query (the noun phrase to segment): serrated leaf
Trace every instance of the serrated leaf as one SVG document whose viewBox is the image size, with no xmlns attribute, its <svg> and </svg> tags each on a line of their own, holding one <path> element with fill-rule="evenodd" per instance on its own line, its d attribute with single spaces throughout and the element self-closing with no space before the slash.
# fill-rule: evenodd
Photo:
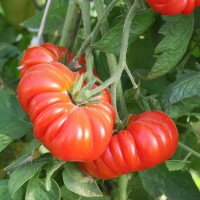
<svg viewBox="0 0 200 200">
<path fill-rule="evenodd" d="M 169 199 L 172 200 L 199 200 L 200 198 L 200 193 L 192 178 L 191 174 L 187 172 L 177 171 L 169 172 L 165 166 L 164 165 L 160 165 L 151 169 L 143 171 L 140 172 L 140 176 L 144 187 L 148 192 L 150 194 L 155 198 L 156 198 L 163 194 Z"/>
<path fill-rule="evenodd" d="M 45 34 L 48 33 L 52 33 L 57 30 L 60 31 L 62 30 L 65 18 L 68 1 L 62 0 L 56 1 L 58 0 L 53 0 L 49 9 L 43 33 Z M 21 25 L 29 29 L 34 30 L 38 30 L 40 26 L 41 21 L 43 16 L 44 11 L 42 11 L 30 18 L 21 23 Z"/>
<path fill-rule="evenodd" d="M 0 134 L 6 135 L 15 139 L 17 139 L 23 136 L 28 132 L 31 131 L 32 127 L 31 123 L 24 120 L 24 119 L 26 116 L 19 104 L 16 97 L 13 95 L 3 91 L 4 90 L 0 90 L 0 109 L 1 113 L 0 118 Z"/>
<path fill-rule="evenodd" d="M 37 158 L 39 159 L 35 159 L 33 162 L 21 167 L 17 169 L 11 174 L 8 184 L 9 192 L 13 197 L 15 193 L 16 193 L 23 184 L 33 177 L 36 173 L 40 171 L 44 164 L 45 164 L 50 160 L 46 160 L 50 158 Z"/>
<path fill-rule="evenodd" d="M 194 21 L 194 17 L 192 13 L 190 16 L 181 15 L 173 16 L 174 17 L 167 16 L 163 16 L 164 21 L 166 21 L 166 22 L 161 28 L 159 32 L 165 36 L 157 46 L 154 53 L 160 55 L 156 61 L 153 67 L 146 78 L 151 79 L 164 75 L 173 69 L 179 62 L 182 58 L 185 53 L 192 35 L 193 31 Z"/>
<path fill-rule="evenodd" d="M 162 99 L 162 103 L 164 107 L 168 107 L 167 106 L 178 102 L 184 99 L 195 96 L 199 96 L 200 92 L 200 72 L 195 72 L 191 73 L 190 71 L 190 73 L 182 75 L 179 79 L 168 86 L 163 95 Z"/>
<path fill-rule="evenodd" d="M 45 187 L 47 191 L 50 191 L 51 187 L 51 177 L 55 171 L 59 169 L 64 163 L 65 162 L 57 162 L 52 164 L 51 162 L 47 167 L 46 172 Z"/>
<path fill-rule="evenodd" d="M 55 181 L 56 180 L 50 179 L 51 183 L 51 188 L 48 192 L 45 188 L 45 179 L 40 179 L 37 177 L 35 177 L 30 180 L 29 181 L 27 187 L 26 195 L 25 199 L 28 200 L 59 200 L 61 195 L 60 193 L 60 189 L 58 185 Z"/>
<path fill-rule="evenodd" d="M 199 108 L 200 107 L 200 103 L 199 98 L 194 97 L 190 97 L 192 98 L 185 99 L 181 101 L 171 105 L 167 106 L 164 111 L 166 113 L 172 118 L 178 118 L 184 115 L 186 115 L 190 113 L 192 113 L 190 112 L 196 108 Z"/>
<path fill-rule="evenodd" d="M 89 177 L 81 171 L 75 163 L 70 163 L 66 165 L 65 164 L 65 168 L 63 172 L 63 180 L 66 187 L 71 191 L 82 196 L 89 197 L 98 197 L 102 196 L 102 194 L 97 184 L 93 178 L 91 177 Z"/>
<path fill-rule="evenodd" d="M 101 51 L 111 53 L 119 53 L 119 51 L 121 44 L 121 39 L 123 32 L 123 30 L 124 20 L 121 20 L 121 21 L 107 32 L 100 40 L 93 44 L 92 43 L 92 47 Z M 146 31 L 153 22 L 154 21 L 155 13 L 151 10 L 153 9 L 147 9 L 149 10 L 142 11 L 136 15 L 131 26 L 130 36 L 129 38 L 130 42 L 133 42 L 137 37 L 139 35 Z"/>
<path fill-rule="evenodd" d="M 0 153 L 5 147 L 6 149 L 7 145 L 9 145 L 14 139 L 5 135 L 0 134 Z"/>
</svg>

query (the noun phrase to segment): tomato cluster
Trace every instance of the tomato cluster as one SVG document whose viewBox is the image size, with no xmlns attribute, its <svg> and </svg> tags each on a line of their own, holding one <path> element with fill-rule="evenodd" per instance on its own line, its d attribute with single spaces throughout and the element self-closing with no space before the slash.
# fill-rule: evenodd
<svg viewBox="0 0 200 200">
<path fill-rule="evenodd" d="M 200 6 L 200 0 L 165 0 L 146 0 L 153 10 L 154 10 L 159 13 L 166 15 L 172 15 L 183 14 L 188 15 L 192 13 L 196 7 Z"/>
<path fill-rule="evenodd" d="M 116 116 L 114 109 L 111 104 L 111 96 L 107 89 L 103 90 L 101 94 L 94 99 L 101 102 L 87 104 L 83 102 L 81 104 L 76 102 L 71 92 L 75 83 L 75 79 L 78 74 L 71 71 L 61 62 L 65 60 L 67 54 L 67 61 L 70 62 L 74 56 L 66 48 L 57 46 L 50 43 L 45 44 L 27 49 L 22 58 L 20 64 L 20 81 L 18 87 L 18 98 L 21 105 L 25 112 L 29 114 L 30 119 L 33 124 L 33 131 L 36 138 L 43 143 L 56 158 L 66 161 L 76 161 L 82 170 L 93 176 L 104 179 L 117 177 L 123 174 L 150 168 L 169 159 L 173 154 L 176 149 L 178 142 L 178 133 L 175 125 L 171 118 L 162 112 L 154 111 L 150 111 L 137 115 L 131 115 L 128 121 L 127 129 L 121 130 L 117 134 L 113 134 L 113 130 Z M 82 57 L 78 64 L 85 65 L 84 57 Z M 84 69 L 79 73 L 86 73 Z M 95 83 L 92 88 L 98 87 Z"/>
<path fill-rule="evenodd" d="M 23 56 L 20 64 L 21 74 L 20 73 L 21 79 L 18 86 L 18 98 L 21 105 L 25 112 L 27 112 L 33 124 L 33 131 L 36 138 L 43 143 L 54 156 L 61 160 L 68 161 L 87 161 L 94 160 L 102 154 L 111 139 L 115 118 L 115 111 L 111 104 L 111 99 L 110 94 L 107 89 L 103 91 L 98 98 L 101 102 L 97 104 L 76 104 L 72 98 L 70 92 L 74 84 L 76 74 L 69 70 L 65 65 L 58 62 L 63 58 L 63 54 L 66 54 L 67 50 L 56 46 L 52 44 L 47 43 L 40 46 L 33 47 L 28 49 Z M 97 86 L 94 84 L 93 88 Z"/>
</svg>

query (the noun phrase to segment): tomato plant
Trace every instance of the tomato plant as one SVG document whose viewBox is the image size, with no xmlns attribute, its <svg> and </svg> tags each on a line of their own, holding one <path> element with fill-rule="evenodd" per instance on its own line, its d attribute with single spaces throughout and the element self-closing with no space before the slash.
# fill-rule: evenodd
<svg viewBox="0 0 200 200">
<path fill-rule="evenodd" d="M 0 0 L 0 136 L 0 199 L 29 200 L 78 200 L 82 199 L 123 200 L 131 199 L 152 200 L 200 200 L 200 194 L 200 147 L 199 143 L 200 135 L 200 105 L 199 101 L 200 75 L 200 25 L 199 21 L 200 13 L 200 0 L 114 0 L 110 1 L 104 0 L 66 0 L 33 0 L 28 6 L 27 1 L 17 1 L 10 3 L 4 0 Z"/>
</svg>

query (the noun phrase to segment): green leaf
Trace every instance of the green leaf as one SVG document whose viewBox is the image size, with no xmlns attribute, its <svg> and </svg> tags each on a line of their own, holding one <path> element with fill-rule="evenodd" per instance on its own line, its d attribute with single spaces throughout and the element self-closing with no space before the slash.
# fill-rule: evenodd
<svg viewBox="0 0 200 200">
<path fill-rule="evenodd" d="M 47 167 L 46 172 L 45 187 L 47 191 L 50 191 L 51 187 L 51 177 L 55 171 L 59 169 L 64 163 L 65 162 L 57 162 L 52 164 L 51 162 Z"/>
<path fill-rule="evenodd" d="M 163 16 L 163 19 L 167 22 L 160 28 L 160 33 L 164 35 L 164 37 L 160 43 L 157 46 L 155 50 L 155 54 L 160 55 L 156 61 L 153 67 L 146 78 L 151 79 L 164 75 L 173 69 L 179 62 L 182 58 L 185 53 L 192 35 L 193 31 L 194 21 L 194 17 L 192 13 L 190 16 L 180 15 L 175 16 L 171 17 L 167 16 Z"/>
<path fill-rule="evenodd" d="M 9 145 L 14 139 L 5 135 L 0 134 L 0 153 L 5 147 L 6 149 L 7 145 Z"/>
<path fill-rule="evenodd" d="M 18 190 L 17 194 L 16 192 L 13 198 L 12 199 L 8 191 L 8 180 L 6 179 L 4 180 L 0 180 L 0 198 L 3 200 L 22 200 L 23 192 L 23 190 L 22 189 Z"/>
<path fill-rule="evenodd" d="M 182 170 L 185 166 L 185 165 L 188 161 L 181 160 L 183 161 L 179 160 L 169 160 L 165 162 L 165 164 L 169 171 L 171 171 Z"/>
<path fill-rule="evenodd" d="M 12 44 L 0 42 L 0 58 L 8 57 L 12 57 L 20 53 L 19 49 L 15 46 L 11 45 Z"/>
<path fill-rule="evenodd" d="M 195 108 L 199 108 L 200 107 L 200 103 L 199 98 L 193 97 L 190 98 L 182 100 L 181 101 L 171 105 L 167 106 L 164 111 L 166 113 L 171 117 L 174 118 L 178 118 L 184 115 L 187 115 L 192 112 Z"/>
<path fill-rule="evenodd" d="M 0 118 L 0 134 L 8 136 L 14 139 L 17 139 L 23 136 L 28 132 L 30 131 L 32 127 L 31 123 L 24 120 L 26 116 L 26 115 L 21 108 L 18 102 L 16 97 L 13 95 L 3 91 L 4 90 L 0 90 L 0 109 L 1 113 Z"/>
<path fill-rule="evenodd" d="M 67 5 L 68 4 L 67 1 L 63 0 L 58 0 L 60 1 L 54 0 L 53 0 L 49 9 L 43 33 L 45 34 L 48 33 L 52 33 L 57 30 L 61 31 L 63 27 L 65 17 L 66 13 Z M 32 30 L 36 30 L 39 29 L 40 25 L 43 15 L 44 11 L 40 11 L 42 12 L 38 12 L 38 14 L 28 19 L 21 23 L 21 25 L 27 28 Z"/>
<path fill-rule="evenodd" d="M 0 180 L 0 195 L 1 199 L 6 200 L 11 200 L 11 198 L 8 191 L 8 180 Z"/>
<path fill-rule="evenodd" d="M 51 183 L 51 188 L 48 192 L 45 188 L 45 179 L 40 179 L 37 177 L 35 177 L 30 180 L 29 181 L 27 187 L 26 195 L 25 199 L 28 200 L 59 200 L 61 195 L 60 189 L 58 185 L 55 181 L 56 180 L 50 179 Z"/>
<path fill-rule="evenodd" d="M 163 194 L 170 200 L 199 200 L 200 198 L 200 193 L 192 178 L 191 174 L 187 172 L 177 171 L 169 172 L 165 166 L 164 165 L 160 165 L 151 169 L 143 171 L 140 172 L 140 176 L 144 187 L 154 198 L 157 198 Z"/>
<path fill-rule="evenodd" d="M 8 60 L 8 58 L 0 58 L 0 71 L 1 73 L 4 65 Z"/>
<path fill-rule="evenodd" d="M 77 165 L 73 163 L 68 163 L 70 164 L 65 165 L 65 168 L 63 172 L 63 180 L 66 187 L 71 191 L 82 196 L 89 197 L 98 197 L 102 196 L 102 194 L 97 184 L 93 178 L 88 176 L 82 172 L 80 170 Z"/>
<path fill-rule="evenodd" d="M 21 167 L 17 169 L 11 174 L 8 184 L 9 191 L 12 197 L 15 193 L 16 193 L 23 184 L 30 179 L 38 172 L 41 170 L 45 163 L 46 164 L 49 160 L 49 158 L 37 158 L 39 159 L 35 159 L 33 162 Z"/>
<path fill-rule="evenodd" d="M 177 80 L 168 86 L 163 95 L 162 99 L 162 103 L 164 107 L 168 107 L 167 106 L 178 102 L 184 99 L 195 96 L 199 96 L 200 92 L 200 72 L 192 71 L 194 72 L 190 72 L 183 75 Z"/>
<path fill-rule="evenodd" d="M 27 144 L 26 145 L 19 157 L 16 159 L 3 170 L 5 170 L 9 172 L 13 171 L 18 168 L 24 165 L 27 165 L 28 163 L 33 161 L 34 157 L 35 148 L 36 150 L 41 144 L 38 140 L 34 139 L 29 143 Z"/>
<path fill-rule="evenodd" d="M 92 47 L 101 51 L 111 53 L 119 53 L 119 51 L 121 44 L 121 37 L 122 39 L 124 21 L 121 20 L 121 21 L 107 32 L 100 40 L 93 44 L 92 43 Z M 129 39 L 131 43 L 132 42 L 141 34 L 146 31 L 153 22 L 155 17 L 155 13 L 151 10 L 153 9 L 147 9 L 149 10 L 142 11 L 136 15 L 131 26 L 130 37 Z"/>
</svg>

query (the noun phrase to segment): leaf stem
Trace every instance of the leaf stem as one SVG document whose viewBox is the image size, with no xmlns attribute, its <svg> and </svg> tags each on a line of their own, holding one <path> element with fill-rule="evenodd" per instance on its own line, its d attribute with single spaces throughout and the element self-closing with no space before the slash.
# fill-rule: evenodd
<svg viewBox="0 0 200 200">
<path fill-rule="evenodd" d="M 127 113 L 127 108 L 126 106 L 124 97 L 122 89 L 121 81 L 120 80 L 115 88 L 111 85 L 111 89 L 112 101 L 113 106 L 115 107 L 116 113 L 118 113 L 117 110 L 117 95 L 119 100 L 121 111 L 122 111 L 122 115 L 125 116 Z M 117 67 L 117 60 L 114 54 L 108 53 L 106 53 L 106 55 L 108 63 L 110 74 L 112 75 Z M 100 19 L 102 14 L 104 11 L 105 9 L 102 0 L 94 0 L 94 3 L 97 14 L 98 19 Z M 102 36 L 103 35 L 109 30 L 109 27 L 108 22 L 106 16 L 104 20 L 102 23 L 100 28 Z M 117 121 L 120 121 L 118 114 L 117 115 Z"/>
<path fill-rule="evenodd" d="M 44 12 L 41 22 L 37 37 L 37 45 L 40 45 L 42 34 L 43 33 L 46 21 L 46 19 L 49 9 L 51 2 L 51 0 L 47 0 L 47 1 Z"/>
<path fill-rule="evenodd" d="M 85 34 L 86 39 L 90 34 L 91 32 L 91 28 L 90 11 L 89 13 L 90 9 L 90 1 L 86 0 L 88 1 L 82 0 L 77 0 L 78 3 L 81 10 L 83 21 L 84 28 Z M 87 49 L 86 52 L 86 62 L 87 80 L 88 82 L 92 80 L 93 76 L 92 65 L 93 67 L 93 57 L 91 52 L 90 49 Z"/>
<path fill-rule="evenodd" d="M 134 89 L 137 89 L 138 87 L 138 86 L 135 81 L 132 75 L 130 70 L 129 69 L 127 65 L 125 66 L 125 70 L 131 82 Z"/>
<path fill-rule="evenodd" d="M 67 47 L 71 52 L 73 49 L 73 48 L 77 34 L 79 28 L 81 16 L 81 14 L 79 10 L 78 4 L 73 0 L 69 0 L 68 7 L 65 20 L 63 29 L 60 41 L 60 45 Z"/>
<path fill-rule="evenodd" d="M 128 47 L 128 43 L 130 30 L 132 21 L 140 7 L 138 1 L 140 0 L 135 0 L 133 5 L 129 11 L 127 16 L 125 20 L 123 31 L 122 40 L 121 44 L 119 61 L 117 67 L 115 71 L 109 79 L 104 82 L 105 83 L 96 88 L 92 90 L 91 91 L 91 95 L 93 95 L 99 92 L 107 87 L 112 84 L 117 84 L 121 77 L 121 75 L 123 71 L 126 66 L 126 54 Z"/>
<path fill-rule="evenodd" d="M 178 143 L 179 147 L 180 147 L 186 151 L 190 153 L 199 158 L 200 158 L 200 153 L 198 152 L 197 152 L 184 144 L 180 142 Z"/>
<path fill-rule="evenodd" d="M 113 0 L 105 10 L 102 14 L 101 18 L 98 21 L 92 32 L 91 32 L 83 43 L 77 54 L 74 58 L 73 60 L 76 62 L 84 52 L 87 47 L 88 47 L 91 42 L 93 38 L 95 38 L 98 32 L 102 22 L 107 15 L 108 15 L 115 5 L 119 0 Z"/>
</svg>

